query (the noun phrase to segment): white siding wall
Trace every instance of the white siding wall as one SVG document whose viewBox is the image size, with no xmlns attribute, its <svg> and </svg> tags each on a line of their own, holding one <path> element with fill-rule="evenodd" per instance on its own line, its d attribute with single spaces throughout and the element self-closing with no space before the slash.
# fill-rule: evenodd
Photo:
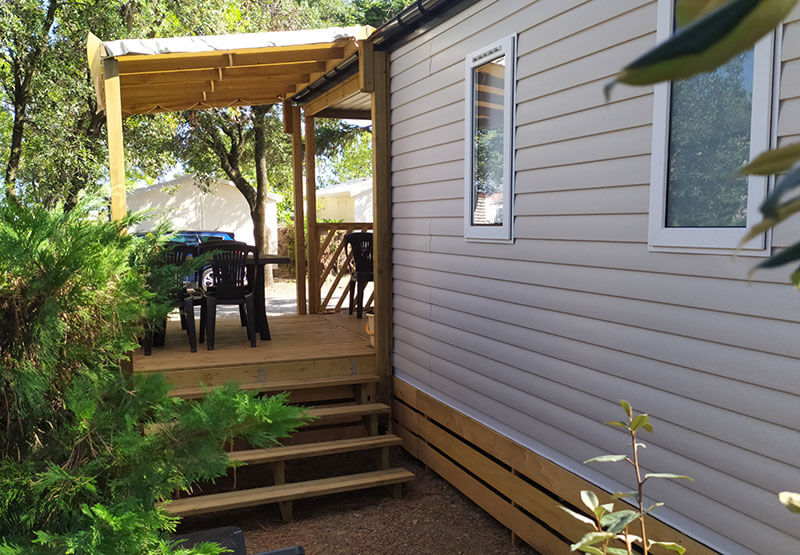
<svg viewBox="0 0 800 555">
<path fill-rule="evenodd" d="M 606 105 L 601 88 L 619 68 L 655 42 L 656 2 L 643 0 L 483 0 L 394 52 L 391 56 L 395 374 L 566 467 L 608 488 L 631 483 L 628 466 L 581 465 L 590 456 L 626 449 L 623 434 L 601 423 L 623 416 L 616 402 L 623 397 L 652 415 L 656 431 L 643 455 L 647 469 L 693 475 L 695 483 L 648 483 L 650 495 L 668 504 L 660 517 L 723 552 L 800 553 L 799 521 L 776 501 L 777 490 L 800 489 L 800 295 L 786 284 L 787 269 L 748 275 L 753 258 L 647 252 L 647 233 L 653 88 L 618 87 Z M 515 245 L 466 243 L 463 238 L 464 55 L 512 32 L 518 32 Z M 800 10 L 784 28 L 779 140 L 800 140 Z M 782 247 L 800 237 L 800 225 L 777 232 L 772 244 Z"/>
</svg>

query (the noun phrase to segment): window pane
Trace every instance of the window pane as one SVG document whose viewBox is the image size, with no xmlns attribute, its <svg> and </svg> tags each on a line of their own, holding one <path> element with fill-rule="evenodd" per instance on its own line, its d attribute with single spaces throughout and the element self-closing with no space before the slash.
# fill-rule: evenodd
<svg viewBox="0 0 800 555">
<path fill-rule="evenodd" d="M 670 119 L 669 158 L 665 223 L 667 227 L 744 227 L 746 223 L 747 193 L 748 181 L 746 176 L 734 176 L 733 171 L 748 161 L 750 145 L 753 77 L 753 50 L 740 55 L 713 72 L 699 75 L 672 84 Z"/>
<path fill-rule="evenodd" d="M 504 173 L 503 160 L 505 77 L 505 55 L 473 69 L 473 122 L 472 127 L 474 134 L 472 142 L 472 225 L 501 226 L 503 222 L 503 179 Z"/>
</svg>

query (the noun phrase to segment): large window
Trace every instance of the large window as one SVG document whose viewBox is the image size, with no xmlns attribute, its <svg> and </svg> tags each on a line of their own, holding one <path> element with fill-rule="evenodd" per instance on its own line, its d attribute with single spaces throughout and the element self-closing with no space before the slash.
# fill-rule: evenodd
<svg viewBox="0 0 800 555">
<path fill-rule="evenodd" d="M 758 220 L 758 207 L 766 195 L 767 179 L 759 176 L 738 176 L 734 172 L 751 158 L 770 146 L 770 125 L 773 59 L 773 38 L 769 35 L 750 50 L 736 57 L 714 71 L 671 83 L 656 85 L 654 102 L 654 127 L 650 206 L 649 245 L 652 250 L 719 251 L 736 248 L 746 227 Z M 659 0 L 659 40 L 665 40 L 673 30 L 673 0 Z M 767 246 L 762 236 L 750 242 L 743 250 L 755 254 L 764 253 Z"/>
<path fill-rule="evenodd" d="M 496 241 L 508 241 L 512 240 L 513 216 L 513 136 L 515 44 L 515 37 L 511 36 L 469 55 L 466 59 L 466 99 L 465 194 L 465 238 L 469 240 Z"/>
</svg>

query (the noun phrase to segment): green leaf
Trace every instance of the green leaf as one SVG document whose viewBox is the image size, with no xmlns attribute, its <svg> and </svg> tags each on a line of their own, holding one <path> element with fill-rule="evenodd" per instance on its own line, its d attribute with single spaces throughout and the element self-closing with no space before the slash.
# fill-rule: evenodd
<svg viewBox="0 0 800 555">
<path fill-rule="evenodd" d="M 713 11 L 728 0 L 677 0 L 675 8 L 675 19 L 678 27 L 684 27 L 699 18 Z"/>
<path fill-rule="evenodd" d="M 653 541 L 649 541 L 649 546 L 659 546 L 667 550 L 673 551 L 678 553 L 681 555 L 686 551 L 686 548 L 676 543 L 672 542 Z"/>
<path fill-rule="evenodd" d="M 624 428 L 628 429 L 628 424 L 620 421 L 609 421 L 604 424 L 606 424 L 611 426 L 615 426 Z"/>
<path fill-rule="evenodd" d="M 594 492 L 590 490 L 581 490 L 581 499 L 586 507 L 593 511 L 600 505 L 599 500 Z"/>
<path fill-rule="evenodd" d="M 795 188 L 800 184 L 800 166 L 796 166 L 779 180 L 773 190 L 761 205 L 760 210 L 765 218 L 773 218 L 777 217 L 780 206 L 780 201 L 783 196 L 790 191 Z"/>
<path fill-rule="evenodd" d="M 662 479 L 683 479 L 691 481 L 695 481 L 691 477 L 687 476 L 668 473 L 648 473 L 644 475 L 644 481 L 651 478 Z"/>
<path fill-rule="evenodd" d="M 782 504 L 788 509 L 792 512 L 796 513 L 800 513 L 800 493 L 785 491 L 779 493 L 779 499 Z"/>
<path fill-rule="evenodd" d="M 788 218 L 794 214 L 800 211 L 800 199 L 795 199 L 780 206 L 777 218 L 766 218 L 759 222 L 749 229 L 739 244 L 739 248 L 752 239 L 760 235 Z"/>
<path fill-rule="evenodd" d="M 664 502 L 657 502 L 652 505 L 643 511 L 645 515 L 649 513 L 653 510 L 659 507 L 664 506 Z"/>
<path fill-rule="evenodd" d="M 586 516 L 582 514 L 572 510 L 566 507 L 559 505 L 560 508 L 569 514 L 576 519 L 580 521 L 595 527 L 596 522 Z"/>
<path fill-rule="evenodd" d="M 627 510 L 606 514 L 601 520 L 601 524 L 606 531 L 611 533 L 616 534 L 622 531 L 630 524 L 639 518 L 641 514 L 637 511 Z"/>
<path fill-rule="evenodd" d="M 613 500 L 614 499 L 623 499 L 629 497 L 635 497 L 638 495 L 638 491 L 627 491 L 625 492 L 617 492 L 612 495 Z"/>
<path fill-rule="evenodd" d="M 592 546 L 584 546 L 586 547 L 579 548 L 579 550 L 585 553 L 587 553 L 591 555 L 603 555 L 603 554 L 602 550 Z"/>
<path fill-rule="evenodd" d="M 644 426 L 649 424 L 649 416 L 646 414 L 639 414 L 634 417 L 631 422 L 630 427 L 631 431 L 635 431 Z"/>
<path fill-rule="evenodd" d="M 590 532 L 586 534 L 576 543 L 571 545 L 571 551 L 581 550 L 587 552 L 585 548 L 610 539 L 614 539 L 614 534 L 607 532 L 598 532 Z"/>
<path fill-rule="evenodd" d="M 800 242 L 793 245 L 782 250 L 776 254 L 764 260 L 754 267 L 756 269 L 761 269 L 778 267 L 795 261 L 800 260 Z"/>
<path fill-rule="evenodd" d="M 770 175 L 783 173 L 789 170 L 794 164 L 800 160 L 800 143 L 793 143 L 779 148 L 768 150 L 760 154 L 741 169 L 738 173 L 742 175 Z"/>
<path fill-rule="evenodd" d="M 584 464 L 595 462 L 618 462 L 629 458 L 625 455 L 604 455 L 602 456 L 595 457 L 584 461 Z"/>
<path fill-rule="evenodd" d="M 632 408 L 630 404 L 630 403 L 625 400 L 620 400 L 620 404 L 623 409 L 628 417 L 632 419 Z"/>
<path fill-rule="evenodd" d="M 628 555 L 628 551 L 626 549 L 613 547 L 608 547 L 605 552 L 609 555 Z"/>
<path fill-rule="evenodd" d="M 791 10 L 798 0 L 731 0 L 680 30 L 668 40 L 658 45 L 626 66 L 617 77 L 615 81 L 636 85 L 651 84 L 666 80 L 682 79 L 695 74 L 713 70 L 734 56 L 750 48 L 763 36 L 774 28 Z M 606 86 L 607 97 L 614 82 Z"/>
<path fill-rule="evenodd" d="M 796 288 L 800 288 L 800 267 L 799 267 L 791 274 L 790 278 L 792 283 Z"/>
</svg>

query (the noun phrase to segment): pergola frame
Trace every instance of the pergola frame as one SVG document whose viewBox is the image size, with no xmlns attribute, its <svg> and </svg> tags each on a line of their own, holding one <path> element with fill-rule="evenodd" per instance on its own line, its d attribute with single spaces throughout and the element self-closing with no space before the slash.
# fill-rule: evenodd
<svg viewBox="0 0 800 555">
<path fill-rule="evenodd" d="M 391 255 L 390 119 L 388 97 L 387 53 L 374 51 L 368 37 L 374 29 L 365 26 L 355 29 L 352 38 L 323 43 L 224 50 L 109 56 L 103 43 L 90 33 L 87 42 L 87 53 L 100 108 L 105 110 L 107 119 L 112 219 L 121 219 L 126 213 L 126 194 L 122 120 L 125 115 L 209 108 L 283 103 L 284 131 L 291 134 L 295 214 L 296 268 L 298 277 L 305 275 L 305 257 L 303 171 L 305 167 L 305 193 L 309 236 L 317 238 L 314 118 L 338 118 L 371 119 L 373 126 L 373 192 L 375 319 L 375 340 L 378 372 L 386 378 L 392 374 Z M 293 96 L 324 76 L 337 74 L 337 65 L 355 54 L 359 57 L 358 72 L 306 103 L 303 110 L 292 102 Z M 306 299 L 305 280 L 297 280 L 298 314 L 320 311 L 317 240 L 309 243 L 309 266 L 310 298 Z M 379 387 L 379 397 L 388 402 L 391 386 L 390 379 L 383 379 Z M 305 118 L 305 158 L 303 154 L 303 114 Z M 360 103 L 355 106 L 346 103 L 357 96 Z"/>
</svg>

